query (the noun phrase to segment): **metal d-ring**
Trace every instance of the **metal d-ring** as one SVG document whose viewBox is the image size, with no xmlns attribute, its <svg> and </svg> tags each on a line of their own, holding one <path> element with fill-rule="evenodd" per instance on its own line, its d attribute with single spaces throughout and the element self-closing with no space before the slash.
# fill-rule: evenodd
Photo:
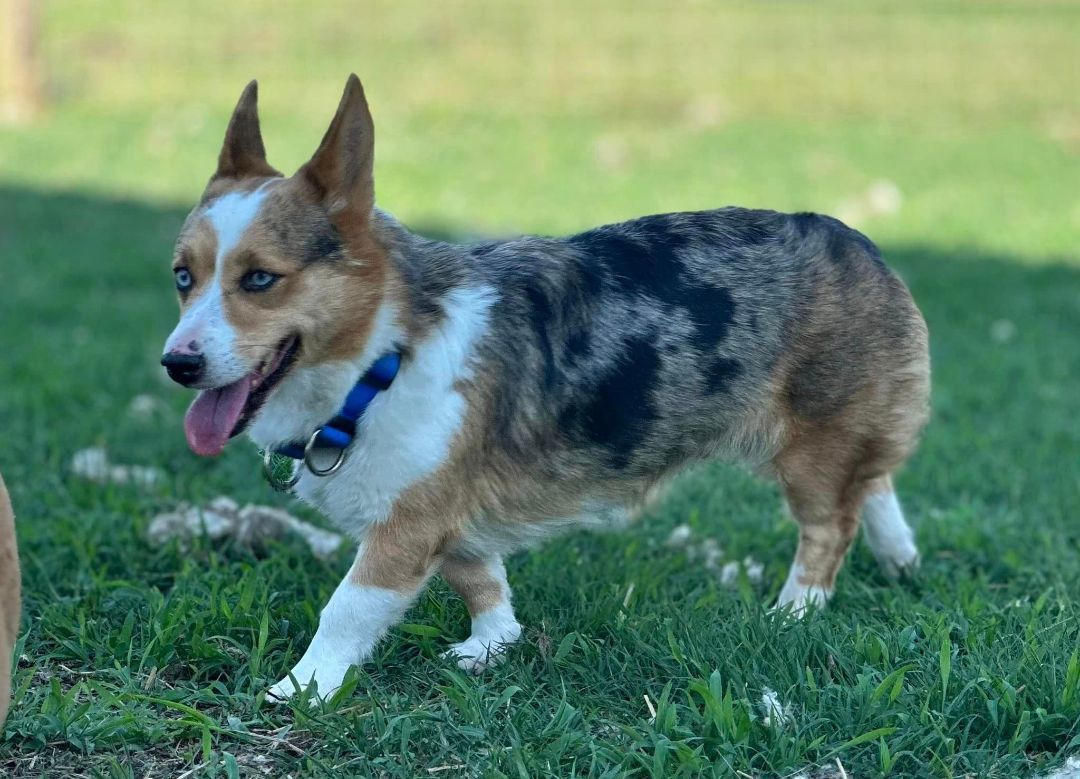
<svg viewBox="0 0 1080 779">
<path fill-rule="evenodd" d="M 312 435 L 304 449 L 304 455 L 303 462 L 311 473 L 318 477 L 323 477 L 331 475 L 340 469 L 345 459 L 347 449 L 343 448 L 338 449 L 338 453 L 335 461 L 329 468 L 321 469 L 314 465 L 312 461 L 311 454 L 322 429 L 317 429 Z"/>
<path fill-rule="evenodd" d="M 273 460 L 275 454 L 272 449 L 266 449 L 263 453 L 263 468 L 265 477 L 274 490 L 281 492 L 289 492 L 298 482 L 300 478 L 300 470 L 298 467 L 294 468 L 292 476 L 287 480 L 281 479 L 277 476 Z"/>
</svg>

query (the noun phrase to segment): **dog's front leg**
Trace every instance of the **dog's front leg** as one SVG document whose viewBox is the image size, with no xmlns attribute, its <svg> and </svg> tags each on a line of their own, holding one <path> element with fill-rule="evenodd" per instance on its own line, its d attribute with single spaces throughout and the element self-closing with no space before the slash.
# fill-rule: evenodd
<svg viewBox="0 0 1080 779">
<path fill-rule="evenodd" d="M 316 682 L 319 697 L 326 699 L 339 689 L 349 668 L 369 659 L 376 644 L 389 628 L 398 622 L 423 588 L 435 565 L 435 545 L 413 533 L 404 532 L 393 516 L 388 522 L 374 526 L 361 542 L 353 565 L 322 611 L 318 628 L 307 650 L 288 676 L 273 685 L 267 693 L 268 700 L 283 701 Z"/>
</svg>

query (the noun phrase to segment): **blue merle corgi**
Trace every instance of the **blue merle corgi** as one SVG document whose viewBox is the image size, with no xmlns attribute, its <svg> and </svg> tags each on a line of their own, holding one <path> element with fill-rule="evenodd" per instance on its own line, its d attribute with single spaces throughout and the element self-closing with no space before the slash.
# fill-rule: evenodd
<svg viewBox="0 0 1080 779">
<path fill-rule="evenodd" d="M 315 682 L 322 697 L 337 690 L 350 666 L 364 662 L 434 574 L 440 574 L 467 604 L 472 634 L 450 650 L 463 667 L 477 671 L 497 661 L 520 635 L 503 562 L 508 553 L 566 528 L 630 517 L 668 479 L 693 463 L 719 458 L 738 461 L 779 482 L 800 531 L 797 553 L 777 605 L 796 615 L 827 600 L 862 517 L 871 550 L 890 576 L 912 569 L 920 557 L 893 490 L 892 475 L 911 454 L 928 416 L 929 366 L 926 326 L 908 291 L 865 236 L 830 217 L 735 208 L 649 216 L 563 238 L 526 237 L 465 247 L 419 237 L 374 205 L 372 118 L 359 80 L 351 75 L 334 119 L 313 157 L 289 178 L 268 164 L 259 126 L 255 81 L 245 89 L 229 123 L 216 171 L 180 233 L 172 265 L 182 313 L 161 361 L 173 380 L 200 391 L 184 420 L 188 442 L 197 455 L 214 456 L 241 432 L 291 465 L 278 480 L 358 541 L 355 562 L 325 607 L 309 649 L 269 695 L 282 700 Z"/>
</svg>

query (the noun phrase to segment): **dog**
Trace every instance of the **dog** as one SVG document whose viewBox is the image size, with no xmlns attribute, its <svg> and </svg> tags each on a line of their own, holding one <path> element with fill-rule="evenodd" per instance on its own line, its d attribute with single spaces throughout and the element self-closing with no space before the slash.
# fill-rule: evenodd
<svg viewBox="0 0 1080 779">
<path fill-rule="evenodd" d="M 184 418 L 187 441 L 198 455 L 214 456 L 243 431 L 265 452 L 272 481 L 318 509 L 360 544 L 353 565 L 324 608 L 308 651 L 268 695 L 281 701 L 314 684 L 323 698 L 339 688 L 349 667 L 364 662 L 436 572 L 463 598 L 471 617 L 471 636 L 450 649 L 462 668 L 477 671 L 494 664 L 520 635 L 503 562 L 506 555 L 569 527 L 627 520 L 672 476 L 692 464 L 721 457 L 778 480 L 799 529 L 798 549 L 777 606 L 796 615 L 825 603 L 863 515 L 869 547 L 890 576 L 911 570 L 920 557 L 893 488 L 892 475 L 913 451 L 929 412 L 928 332 L 912 297 L 867 237 L 827 216 L 735 208 L 648 216 L 563 238 L 531 237 L 461 246 L 419 237 L 375 206 L 373 177 L 374 127 L 362 86 L 354 74 L 315 155 L 289 178 L 268 164 L 258 119 L 256 81 L 245 88 L 228 125 L 215 172 L 180 232 L 172 265 L 182 313 L 161 361 L 175 382 L 201 391 Z"/>
<path fill-rule="evenodd" d="M 5 721 L 11 697 L 11 673 L 13 649 L 17 639 L 20 619 L 20 570 L 14 530 L 14 515 L 4 481 L 0 476 L 0 725 Z"/>
</svg>

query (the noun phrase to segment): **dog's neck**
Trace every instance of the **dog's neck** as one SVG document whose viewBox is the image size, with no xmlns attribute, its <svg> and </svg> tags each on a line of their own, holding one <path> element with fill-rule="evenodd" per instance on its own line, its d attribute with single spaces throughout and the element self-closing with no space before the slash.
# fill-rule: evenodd
<svg viewBox="0 0 1080 779">
<path fill-rule="evenodd" d="M 387 251 L 390 271 L 383 304 L 394 311 L 396 346 L 407 354 L 446 317 L 443 302 L 448 294 L 455 290 L 475 285 L 478 281 L 470 252 L 462 246 L 425 238 L 410 231 L 388 213 L 376 209 L 372 217 L 372 228 L 376 238 Z M 382 349 L 389 348 L 390 344 L 382 343 Z M 373 333 L 372 341 L 378 340 Z"/>
</svg>

